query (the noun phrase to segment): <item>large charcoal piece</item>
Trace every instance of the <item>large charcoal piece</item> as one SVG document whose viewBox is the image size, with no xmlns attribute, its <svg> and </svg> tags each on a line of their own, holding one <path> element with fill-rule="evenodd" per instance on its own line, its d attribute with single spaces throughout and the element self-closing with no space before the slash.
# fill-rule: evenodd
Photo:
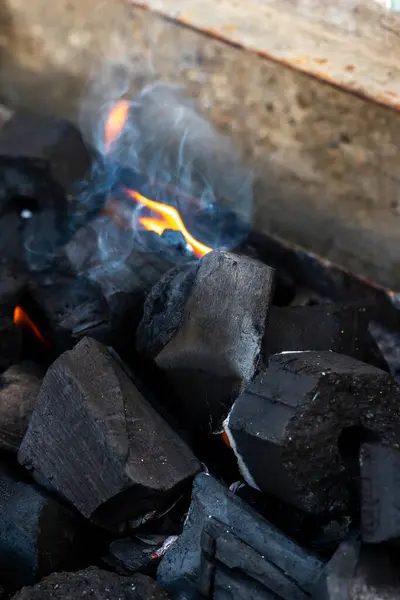
<svg viewBox="0 0 400 600">
<path fill-rule="evenodd" d="M 99 285 L 83 277 L 78 277 L 71 273 L 60 274 L 56 272 L 50 273 L 46 272 L 32 277 L 29 287 L 31 297 L 44 314 L 46 324 L 50 329 L 49 336 L 56 347 L 62 351 L 71 347 L 75 341 L 87 335 L 109 342 L 110 332 L 110 316 L 108 307 Z"/>
<path fill-rule="evenodd" d="M 22 363 L 10 367 L 0 375 L 0 449 L 10 451 L 17 452 L 23 437 L 27 429 L 30 417 L 32 413 L 36 403 L 42 379 L 41 374 L 41 370 L 34 363 Z"/>
<path fill-rule="evenodd" d="M 80 228 L 65 247 L 65 252 L 73 272 L 84 276 L 96 285 L 106 302 L 109 314 L 107 332 L 107 343 L 120 347 L 123 339 L 130 345 L 136 328 L 141 318 L 145 297 L 152 287 L 173 264 L 169 258 L 159 252 L 141 251 L 139 247 L 131 251 L 134 244 L 134 232 L 120 229 L 116 224 L 104 218 L 99 218 Z M 153 232 L 146 232 L 146 237 L 154 237 Z"/>
<path fill-rule="evenodd" d="M 271 307 L 265 338 L 265 355 L 277 354 L 283 351 L 311 350 L 318 351 L 331 350 L 338 353 L 351 356 L 359 360 L 373 365 L 384 370 L 389 369 L 368 329 L 372 309 L 361 302 L 353 302 L 346 305 L 324 304 L 309 306 Z"/>
<path fill-rule="evenodd" d="M 155 359 L 156 364 L 165 371 L 176 391 L 179 401 L 179 412 L 193 426 L 212 432 L 219 429 L 234 400 L 254 374 L 259 360 L 266 319 L 273 290 L 274 270 L 257 260 L 223 251 L 217 250 L 206 255 L 201 261 L 177 330 Z"/>
<path fill-rule="evenodd" d="M 247 482 L 311 513 L 321 513 L 334 509 L 348 513 L 352 498 L 347 485 L 354 476 L 350 468 L 347 479 L 346 459 L 351 463 L 353 450 L 357 461 L 359 443 L 378 438 L 388 441 L 399 441 L 400 407 L 400 392 L 396 383 L 388 373 L 349 357 L 331 352 L 311 352 L 286 352 L 270 357 L 268 368 L 260 372 L 235 403 L 225 423 L 225 430 L 238 459 L 239 466 Z"/>
<path fill-rule="evenodd" d="M 57 501 L 35 485 L 21 481 L 15 473 L 2 464 L 0 470 L 0 567 L 2 584 L 15 589 L 23 585 L 31 585 L 40 578 L 56 570 L 73 568 L 79 565 L 82 551 L 82 524 L 72 512 L 60 505 Z"/>
<path fill-rule="evenodd" d="M 320 574 L 323 564 L 317 557 L 305 551 L 264 519 L 225 487 L 209 475 L 201 474 L 196 477 L 193 488 L 191 504 L 183 532 L 177 540 L 167 551 L 158 568 L 158 581 L 176 595 L 184 583 L 187 587 L 191 585 L 202 597 L 220 599 L 232 597 L 247 600 L 280 598 L 286 600 L 307 600 Z M 235 596 L 229 592 L 235 589 Z"/>
<path fill-rule="evenodd" d="M 361 506 L 362 536 L 364 541 L 370 543 L 376 543 L 385 541 L 396 540 L 400 539 L 400 450 L 384 444 L 376 443 L 369 443 L 362 446 L 360 454 L 361 498 Z"/>
<path fill-rule="evenodd" d="M 124 577 L 93 567 L 73 573 L 54 573 L 33 587 L 26 587 L 14 596 L 12 600 L 77 600 L 85 598 L 92 600 L 168 600 L 169 596 L 157 583 L 145 575 L 139 574 L 129 577 Z"/>
<path fill-rule="evenodd" d="M 399 572 L 400 565 L 398 557 L 391 549 L 383 546 L 364 545 L 354 538 L 341 544 L 323 571 L 314 591 L 313 597 L 317 600 L 400 600 L 400 579 Z"/>
<path fill-rule="evenodd" d="M 39 479 L 51 482 L 52 487 L 86 517 L 103 526 L 123 531 L 126 521 L 163 507 L 183 488 L 200 469 L 200 464 L 187 446 L 142 396 L 122 369 L 101 344 L 85 337 L 70 351 L 64 353 L 49 369 L 43 381 L 37 404 L 19 452 L 19 459 L 22 464 L 33 470 Z"/>
<path fill-rule="evenodd" d="M 81 181 L 90 167 L 90 158 L 87 148 L 79 131 L 71 122 L 52 116 L 39 115 L 31 113 L 17 112 L 0 130 L 0 155 L 5 155 L 16 158 L 22 157 L 40 160 L 47 164 L 52 175 L 64 188 L 68 188 L 72 183 Z"/>
</svg>

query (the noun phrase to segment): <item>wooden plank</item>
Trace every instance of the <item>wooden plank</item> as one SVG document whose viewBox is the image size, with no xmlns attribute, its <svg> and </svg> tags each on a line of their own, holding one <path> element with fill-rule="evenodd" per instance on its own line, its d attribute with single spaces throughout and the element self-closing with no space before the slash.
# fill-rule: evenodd
<svg viewBox="0 0 400 600">
<path fill-rule="evenodd" d="M 341 0 L 333 3 L 327 0 L 219 0 L 217 4 L 212 0 L 125 0 L 130 4 L 150 10 L 231 44 L 254 52 L 258 55 L 296 69 L 353 93 L 369 98 L 381 104 L 400 109 L 400 19 L 372 0 Z"/>
</svg>

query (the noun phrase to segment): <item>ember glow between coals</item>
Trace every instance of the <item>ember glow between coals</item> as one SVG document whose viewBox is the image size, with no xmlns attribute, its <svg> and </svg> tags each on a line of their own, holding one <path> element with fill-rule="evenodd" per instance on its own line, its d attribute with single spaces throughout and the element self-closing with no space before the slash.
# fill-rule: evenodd
<svg viewBox="0 0 400 600">
<path fill-rule="evenodd" d="M 138 222 L 143 228 L 156 233 L 161 236 L 165 230 L 179 231 L 182 235 L 196 257 L 199 258 L 212 251 L 212 248 L 203 244 L 191 235 L 187 229 L 177 209 L 169 205 L 157 202 L 146 197 L 134 190 L 130 189 L 126 189 L 128 196 L 139 206 L 149 210 L 149 216 L 139 217 Z M 104 134 L 105 138 L 105 149 L 108 154 L 114 143 L 121 134 L 127 121 L 129 114 L 129 103 L 125 100 L 120 100 L 114 105 L 109 114 L 106 121 Z"/>
<path fill-rule="evenodd" d="M 39 329 L 32 320 L 23 309 L 22 307 L 16 306 L 14 310 L 13 319 L 14 322 L 17 326 L 29 328 L 33 332 L 37 339 L 39 339 L 45 346 L 50 347 L 50 343 L 44 338 Z"/>
</svg>

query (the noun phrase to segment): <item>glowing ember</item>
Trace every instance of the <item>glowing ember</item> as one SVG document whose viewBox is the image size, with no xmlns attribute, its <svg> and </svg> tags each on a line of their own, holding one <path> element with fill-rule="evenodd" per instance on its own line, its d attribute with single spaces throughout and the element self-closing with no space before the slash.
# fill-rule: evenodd
<svg viewBox="0 0 400 600">
<path fill-rule="evenodd" d="M 122 131 L 127 119 L 129 113 L 130 105 L 128 101 L 124 100 L 119 100 L 115 105 L 111 111 L 107 119 L 105 127 L 105 147 L 106 151 L 109 151 L 114 141 L 118 138 Z"/>
<path fill-rule="evenodd" d="M 221 434 L 222 441 L 230 448 L 231 448 L 231 445 L 228 436 L 224 430 Z"/>
<path fill-rule="evenodd" d="M 157 214 L 158 218 L 142 218 L 138 220 L 144 227 L 153 231 L 161 235 L 165 229 L 180 231 L 186 241 L 192 249 L 193 253 L 199 258 L 212 251 L 212 248 L 208 247 L 197 240 L 188 232 L 178 212 L 174 207 L 153 201 L 145 197 L 139 193 L 133 190 L 126 190 L 133 200 Z"/>
<path fill-rule="evenodd" d="M 20 306 L 16 306 L 14 310 L 13 320 L 16 325 L 23 327 L 28 327 L 41 342 L 48 347 L 50 347 L 50 343 L 44 338 L 38 328 L 26 313 Z"/>
</svg>

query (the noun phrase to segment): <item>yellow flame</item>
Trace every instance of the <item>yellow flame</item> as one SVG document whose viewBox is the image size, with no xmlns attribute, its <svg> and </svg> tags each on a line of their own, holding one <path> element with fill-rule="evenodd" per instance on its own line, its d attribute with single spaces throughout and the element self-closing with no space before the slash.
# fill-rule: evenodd
<svg viewBox="0 0 400 600">
<path fill-rule="evenodd" d="M 159 215 L 162 218 L 152 219 L 150 218 L 140 219 L 141 224 L 145 227 L 161 235 L 165 229 L 169 229 L 181 232 L 184 238 L 191 248 L 194 254 L 199 258 L 212 251 L 212 248 L 205 245 L 200 242 L 193 237 L 186 228 L 178 212 L 174 207 L 153 201 L 140 194 L 139 192 L 132 190 L 126 190 L 132 199 Z"/>
<path fill-rule="evenodd" d="M 130 105 L 127 100 L 120 100 L 115 105 L 110 112 L 107 119 L 105 127 L 105 147 L 106 151 L 109 151 L 113 143 L 120 135 L 126 122 L 129 113 Z"/>
<path fill-rule="evenodd" d="M 27 314 L 20 306 L 16 306 L 14 310 L 13 320 L 16 325 L 21 326 L 25 326 L 29 327 L 37 338 L 45 345 L 49 347 L 50 343 L 44 338 L 39 329 Z"/>
</svg>

